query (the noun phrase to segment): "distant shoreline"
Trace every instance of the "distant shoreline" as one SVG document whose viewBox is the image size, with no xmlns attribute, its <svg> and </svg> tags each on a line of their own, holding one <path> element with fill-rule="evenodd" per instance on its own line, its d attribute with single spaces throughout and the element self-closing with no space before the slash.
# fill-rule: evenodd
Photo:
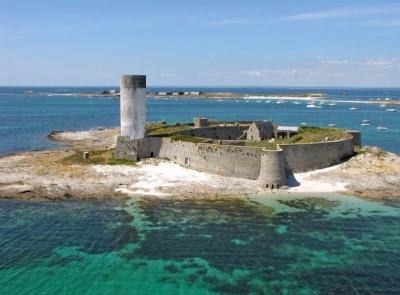
<svg viewBox="0 0 400 295">
<path fill-rule="evenodd" d="M 216 93 L 202 93 L 195 95 L 186 94 L 178 95 L 159 95 L 156 93 L 148 93 L 146 98 L 165 99 L 207 99 L 230 100 L 301 100 L 305 101 L 312 100 L 330 100 L 330 97 L 325 93 L 316 92 L 312 93 L 284 94 L 246 94 L 222 92 Z M 72 96 L 89 98 L 106 97 L 115 99 L 119 99 L 120 95 L 119 93 L 111 94 L 104 94 L 99 92 L 87 93 L 70 93 L 66 94 L 54 93 L 47 93 L 28 91 L 23 94 L 30 95 L 57 96 Z M 375 104 L 396 105 L 400 105 L 400 101 L 394 100 L 345 100 L 331 99 L 335 102 L 346 103 Z"/>
</svg>

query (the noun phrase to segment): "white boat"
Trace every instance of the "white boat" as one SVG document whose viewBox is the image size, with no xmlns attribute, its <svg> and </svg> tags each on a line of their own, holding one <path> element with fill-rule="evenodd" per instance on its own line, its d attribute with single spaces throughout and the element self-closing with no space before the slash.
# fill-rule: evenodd
<svg viewBox="0 0 400 295">
<path fill-rule="evenodd" d="M 351 107 L 350 110 L 356 110 L 358 108 L 354 107 Z"/>
<path fill-rule="evenodd" d="M 224 100 L 220 99 L 219 98 L 218 102 L 222 102 Z"/>
<path fill-rule="evenodd" d="M 302 122 L 301 125 L 306 126 L 308 124 L 306 122 Z"/>
<path fill-rule="evenodd" d="M 329 127 L 337 127 L 337 125 L 335 122 L 334 124 L 332 118 L 333 120 L 333 115 L 331 112 L 331 124 L 330 122 Z"/>
<path fill-rule="evenodd" d="M 391 108 L 387 108 L 386 111 L 387 112 L 397 112 L 397 109 L 393 108 L 389 107 Z"/>
<path fill-rule="evenodd" d="M 384 108 L 387 106 L 384 104 L 380 104 L 379 107 Z"/>
<path fill-rule="evenodd" d="M 387 127 L 383 126 L 381 120 L 381 116 L 380 119 L 380 124 L 377 128 L 377 130 L 387 130 Z"/>
<path fill-rule="evenodd" d="M 307 106 L 305 107 L 310 108 L 315 108 L 317 107 L 313 104 L 307 104 Z"/>
<path fill-rule="evenodd" d="M 364 119 L 362 121 L 361 126 L 370 126 L 370 120 L 366 119 L 366 113 L 364 113 Z"/>
<path fill-rule="evenodd" d="M 337 103 L 331 102 L 327 105 L 331 106 L 335 106 L 336 104 Z"/>
<path fill-rule="evenodd" d="M 294 104 L 298 105 L 302 103 L 300 102 L 294 101 L 293 104 Z"/>
<path fill-rule="evenodd" d="M 319 105 L 315 108 L 322 109 L 324 107 L 321 105 Z"/>
</svg>

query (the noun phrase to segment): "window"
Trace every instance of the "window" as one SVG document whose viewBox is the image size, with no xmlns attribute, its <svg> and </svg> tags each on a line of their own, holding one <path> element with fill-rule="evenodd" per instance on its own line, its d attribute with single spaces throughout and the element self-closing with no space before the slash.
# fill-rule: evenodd
<svg viewBox="0 0 400 295">
<path fill-rule="evenodd" d="M 189 157 L 185 157 L 185 163 L 186 165 L 190 165 L 190 158 Z"/>
</svg>

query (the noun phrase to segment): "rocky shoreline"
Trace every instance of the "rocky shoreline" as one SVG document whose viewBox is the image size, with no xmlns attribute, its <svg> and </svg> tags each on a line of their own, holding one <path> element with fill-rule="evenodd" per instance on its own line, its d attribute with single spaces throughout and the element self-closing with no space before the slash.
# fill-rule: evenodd
<svg viewBox="0 0 400 295">
<path fill-rule="evenodd" d="M 198 198 L 215 198 L 220 196 L 279 193 L 287 194 L 296 193 L 327 193 L 338 192 L 370 198 L 400 197 L 400 156 L 371 147 L 366 147 L 360 150 L 358 155 L 338 166 L 321 170 L 293 175 L 288 178 L 288 186 L 278 190 L 261 189 L 255 186 L 252 180 L 231 178 L 190 170 L 164 159 L 149 159 L 133 166 L 123 165 L 94 165 L 66 164 L 63 159 L 84 151 L 103 150 L 112 152 L 119 134 L 119 128 L 78 132 L 53 132 L 47 137 L 65 144 L 67 148 L 63 150 L 37 151 L 21 153 L 0 157 L 0 198 L 36 200 L 97 199 L 103 199 L 111 197 L 126 198 L 135 195 L 143 195 L 167 198 L 183 197 Z"/>
</svg>

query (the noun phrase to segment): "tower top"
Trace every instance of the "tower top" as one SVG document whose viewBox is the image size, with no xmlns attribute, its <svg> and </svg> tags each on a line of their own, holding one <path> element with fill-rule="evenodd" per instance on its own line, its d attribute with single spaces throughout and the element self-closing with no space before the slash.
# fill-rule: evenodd
<svg viewBox="0 0 400 295">
<path fill-rule="evenodd" d="M 121 89 L 122 87 L 131 88 L 146 88 L 146 75 L 121 75 L 120 81 Z"/>
</svg>

